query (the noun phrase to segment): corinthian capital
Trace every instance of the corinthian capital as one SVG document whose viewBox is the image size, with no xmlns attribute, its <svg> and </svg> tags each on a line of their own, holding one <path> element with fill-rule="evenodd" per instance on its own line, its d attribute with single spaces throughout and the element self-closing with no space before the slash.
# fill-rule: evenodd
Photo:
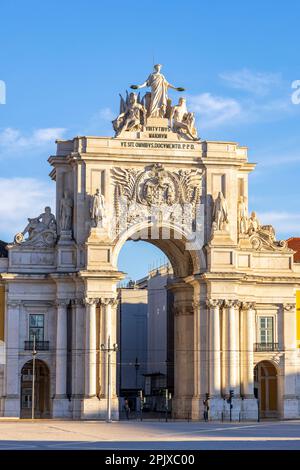
<svg viewBox="0 0 300 470">
<path fill-rule="evenodd" d="M 240 307 L 241 306 L 241 302 L 237 300 L 225 300 L 224 303 L 224 307 L 227 308 L 232 308 L 236 309 Z"/>
<path fill-rule="evenodd" d="M 99 302 L 99 298 L 93 298 L 87 297 L 89 298 L 85 298 L 84 301 L 85 305 L 97 305 Z"/>
<path fill-rule="evenodd" d="M 23 301 L 17 300 L 8 300 L 7 303 L 7 307 L 10 308 L 16 308 L 21 306 L 22 302 Z"/>
<path fill-rule="evenodd" d="M 207 299 L 206 304 L 208 308 L 215 308 L 219 307 L 219 309 L 222 305 L 223 301 L 219 299 Z"/>
<path fill-rule="evenodd" d="M 56 307 L 67 307 L 69 305 L 70 299 L 56 299 L 55 302 Z"/>
<path fill-rule="evenodd" d="M 119 299 L 115 297 L 101 297 L 101 305 L 107 306 L 110 305 L 112 307 L 116 307 L 118 305 L 119 301 Z"/>
<path fill-rule="evenodd" d="M 283 307 L 284 311 L 291 311 L 295 309 L 295 303 L 286 303 L 282 305 L 284 306 Z"/>
<path fill-rule="evenodd" d="M 254 310 L 256 305 L 256 303 L 254 302 L 242 302 L 242 307 L 241 305 L 242 310 Z"/>
</svg>

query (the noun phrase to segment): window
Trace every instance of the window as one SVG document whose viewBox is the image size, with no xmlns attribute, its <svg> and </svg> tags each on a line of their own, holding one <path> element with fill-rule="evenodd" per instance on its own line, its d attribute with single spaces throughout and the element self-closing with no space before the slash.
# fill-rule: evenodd
<svg viewBox="0 0 300 470">
<path fill-rule="evenodd" d="M 29 317 L 29 341 L 33 341 L 35 335 L 35 340 L 38 341 L 44 341 L 44 315 L 42 314 L 30 314 Z"/>
<path fill-rule="evenodd" d="M 269 344 L 274 342 L 274 334 L 273 321 L 273 317 L 267 316 L 269 317 L 260 317 L 259 321 L 260 333 L 260 343 Z"/>
</svg>

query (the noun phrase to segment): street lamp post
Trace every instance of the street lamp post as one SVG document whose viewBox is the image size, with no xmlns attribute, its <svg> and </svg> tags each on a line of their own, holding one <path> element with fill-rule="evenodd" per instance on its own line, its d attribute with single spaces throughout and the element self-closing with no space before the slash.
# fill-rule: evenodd
<svg viewBox="0 0 300 470">
<path fill-rule="evenodd" d="M 32 419 L 34 419 L 35 411 L 35 357 L 37 353 L 36 348 L 36 338 L 34 333 L 33 338 L 33 344 L 32 355 L 33 361 L 32 374 Z"/>
<path fill-rule="evenodd" d="M 107 423 L 111 423 L 112 422 L 111 415 L 111 398 L 112 400 L 111 391 L 111 353 L 113 352 L 117 352 L 118 350 L 118 345 L 114 342 L 112 349 L 110 346 L 110 336 L 108 336 L 107 348 L 104 344 L 101 344 L 101 349 L 102 351 L 107 353 L 107 359 L 108 357 L 107 364 L 108 368 L 107 379 L 107 420 L 106 418 Z"/>
<path fill-rule="evenodd" d="M 138 388 L 138 372 L 140 367 L 140 363 L 138 361 L 138 357 L 136 357 L 135 364 L 135 374 L 136 374 L 135 379 L 136 391 Z"/>
</svg>

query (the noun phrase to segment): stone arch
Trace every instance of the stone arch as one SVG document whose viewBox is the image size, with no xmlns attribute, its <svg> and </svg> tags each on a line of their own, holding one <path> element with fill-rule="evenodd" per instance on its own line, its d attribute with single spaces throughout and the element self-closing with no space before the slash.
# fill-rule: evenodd
<svg viewBox="0 0 300 470">
<path fill-rule="evenodd" d="M 50 369 L 46 362 L 40 359 L 36 359 L 35 364 L 35 414 L 34 412 L 35 418 L 50 418 Z M 31 417 L 32 393 L 32 377 L 33 361 L 29 360 L 21 367 L 21 418 L 26 418 Z"/>
<path fill-rule="evenodd" d="M 152 223 L 143 222 L 132 226 L 117 237 L 114 241 L 114 245 L 112 255 L 112 266 L 117 267 L 119 253 L 127 240 L 144 241 L 150 243 L 159 248 L 164 252 L 169 259 L 173 268 L 174 276 L 182 278 L 197 273 L 206 266 L 206 259 L 202 247 L 199 243 L 190 241 L 189 235 L 179 228 L 172 224 L 166 223 L 162 223 L 155 228 Z M 148 236 L 153 228 L 157 232 L 155 237 Z M 166 235 L 170 235 L 169 238 L 165 238 Z"/>
<path fill-rule="evenodd" d="M 188 243 L 187 236 L 184 232 L 171 224 L 163 223 L 158 226 L 158 238 L 144 237 L 135 236 L 140 232 L 145 231 L 151 228 L 151 224 L 147 223 L 141 223 L 133 226 L 122 233 L 115 241 L 111 263 L 117 269 L 119 254 L 126 241 L 134 239 L 151 243 L 163 251 L 170 261 L 173 269 L 174 277 L 168 288 L 172 292 L 173 298 L 173 303 L 171 309 L 174 321 L 174 328 L 173 332 L 174 338 L 174 394 L 172 398 L 172 412 L 174 417 L 187 419 L 191 416 L 192 410 L 192 401 L 194 393 L 194 379 L 195 375 L 194 352 L 194 303 L 195 297 L 198 293 L 195 289 L 193 284 L 189 282 L 189 277 L 199 272 L 205 262 L 204 254 L 202 248 L 193 250 L 188 249 L 186 244 Z M 166 239 L 162 237 L 164 229 L 170 230 L 171 236 Z"/>
<path fill-rule="evenodd" d="M 277 418 L 279 410 L 279 378 L 280 372 L 277 364 L 271 360 L 262 360 L 257 363 L 254 369 L 254 381 L 256 394 L 259 401 L 259 406 L 260 416 L 263 418 Z"/>
</svg>

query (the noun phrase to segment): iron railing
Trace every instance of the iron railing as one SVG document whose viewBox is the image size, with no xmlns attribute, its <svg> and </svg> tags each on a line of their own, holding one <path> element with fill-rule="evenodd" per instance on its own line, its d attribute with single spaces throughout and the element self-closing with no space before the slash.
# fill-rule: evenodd
<svg viewBox="0 0 300 470">
<path fill-rule="evenodd" d="M 35 341 L 35 347 L 37 351 L 48 351 L 49 349 L 49 341 Z M 25 341 L 24 344 L 24 349 L 27 350 L 33 350 L 33 341 Z"/>
<path fill-rule="evenodd" d="M 254 343 L 254 351 L 257 352 L 276 351 L 280 350 L 279 349 L 279 347 L 278 343 L 277 343 L 271 342 L 273 343 Z"/>
</svg>

